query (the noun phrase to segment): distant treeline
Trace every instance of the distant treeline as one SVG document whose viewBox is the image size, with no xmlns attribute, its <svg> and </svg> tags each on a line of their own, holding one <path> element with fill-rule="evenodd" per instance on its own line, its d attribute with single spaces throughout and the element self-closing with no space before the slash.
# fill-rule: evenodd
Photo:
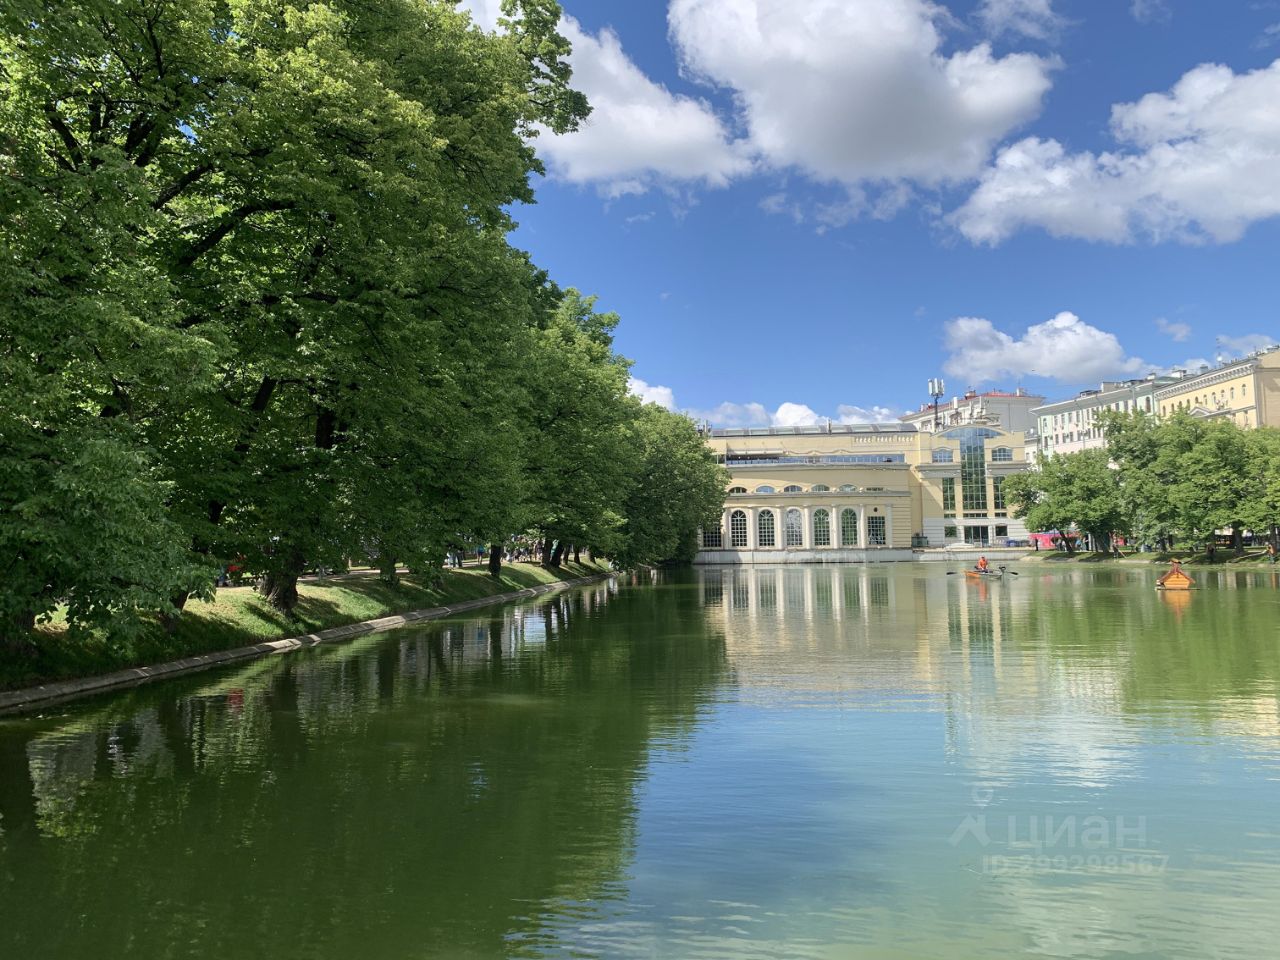
<svg viewBox="0 0 1280 960">
<path fill-rule="evenodd" d="M 1280 430 L 1265 428 L 1244 430 L 1228 419 L 1200 419 L 1183 412 L 1162 420 L 1148 414 L 1107 412 L 1102 421 L 1106 448 L 1052 456 L 1041 461 L 1039 469 L 1007 478 L 1004 491 L 1016 514 L 1034 530 L 1077 530 L 1090 535 L 1097 550 L 1106 548 L 1113 535 L 1167 550 L 1177 545 L 1214 545 L 1216 530 L 1231 530 L 1235 547 L 1241 549 L 1244 530 L 1275 540 L 1280 519 Z"/>
<path fill-rule="evenodd" d="M 22 646 L 34 624 L 63 605 L 70 627 L 128 631 L 152 616 L 172 623 L 190 596 L 208 596 L 220 570 L 235 563 L 283 610 L 295 604 L 297 577 L 311 567 L 367 558 L 393 579 L 397 563 L 430 570 L 458 547 L 535 536 L 554 566 L 572 544 L 632 565 L 689 557 L 698 525 L 719 515 L 725 480 L 690 421 L 627 395 L 628 362 L 612 349 L 616 315 L 594 311 L 592 298 L 559 288 L 509 241 L 512 204 L 531 201 L 538 132 L 573 130 L 590 110 L 570 80 L 556 2 L 520 0 L 504 30 L 482 32 L 449 0 L 392 0 L 283 4 L 266 0 L 10 0 L 0 11 L 0 639 Z"/>
</svg>

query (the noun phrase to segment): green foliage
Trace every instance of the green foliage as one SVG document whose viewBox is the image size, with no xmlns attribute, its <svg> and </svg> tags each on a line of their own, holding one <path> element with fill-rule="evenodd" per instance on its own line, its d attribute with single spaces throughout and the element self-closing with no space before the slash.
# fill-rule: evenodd
<svg viewBox="0 0 1280 960">
<path fill-rule="evenodd" d="M 698 549 L 697 528 L 719 523 L 729 474 L 720 466 L 690 419 L 650 403 L 642 406 L 630 431 L 631 445 L 638 462 L 624 507 L 623 541 L 615 556 L 623 566 L 669 562 L 690 562 Z"/>
<path fill-rule="evenodd" d="M 1192 543 L 1212 542 L 1216 530 L 1249 528 L 1260 534 L 1269 534 L 1280 517 L 1280 433 L 1270 427 L 1244 431 L 1230 420 L 1196 418 L 1182 412 L 1162 421 L 1141 413 L 1123 415 L 1112 413 L 1103 420 L 1109 452 L 1116 466 L 1126 526 L 1143 542 L 1183 540 Z"/>
<path fill-rule="evenodd" d="M 508 242 L 511 204 L 533 200 L 529 178 L 543 169 L 532 147 L 540 130 L 571 131 L 590 110 L 572 87 L 555 0 L 504 0 L 504 30 L 483 32 L 450 0 L 271 2 L 267 0 L 11 0 L 0 12 L 0 546 L 6 590 L 0 600 L 2 639 L 25 644 L 31 625 L 61 606 L 73 631 L 98 630 L 118 638 L 156 612 L 173 628 L 188 597 L 209 594 L 217 569 L 235 561 L 285 614 L 299 602 L 297 577 L 309 566 L 369 557 L 393 580 L 397 563 L 429 572 L 451 547 L 538 531 L 546 538 L 648 563 L 684 555 L 712 499 L 705 453 L 685 420 L 642 407 L 626 390 L 629 362 L 612 351 L 617 315 L 594 311 L 594 298 L 557 288 Z"/>
<path fill-rule="evenodd" d="M 1042 462 L 1041 469 L 1007 477 L 1004 488 L 1005 498 L 1013 507 L 1015 516 L 1024 519 L 1032 529 L 1066 531 L 1076 529 L 1089 533 L 1096 544 L 1106 545 L 1112 533 L 1122 531 L 1124 521 L 1117 475 L 1110 467 L 1107 452 L 1099 450 L 1090 450 L 1072 454 L 1055 455 Z"/>
</svg>

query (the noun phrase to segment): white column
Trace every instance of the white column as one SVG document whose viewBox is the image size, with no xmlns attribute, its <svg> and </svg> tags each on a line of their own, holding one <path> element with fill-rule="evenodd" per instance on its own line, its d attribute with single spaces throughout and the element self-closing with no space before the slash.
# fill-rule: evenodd
<svg viewBox="0 0 1280 960">
<path fill-rule="evenodd" d="M 863 504 L 858 511 L 858 520 L 859 542 L 860 546 L 865 549 L 871 547 L 868 540 L 867 519 L 867 507 Z"/>
<path fill-rule="evenodd" d="M 755 549 L 757 541 L 756 527 L 757 513 L 757 508 L 744 508 L 747 518 L 747 545 L 746 549 L 751 550 Z"/>
<path fill-rule="evenodd" d="M 886 546 L 892 546 L 894 542 L 893 539 L 893 530 L 892 507 L 887 505 L 884 509 L 886 533 L 885 539 L 886 541 Z"/>
<path fill-rule="evenodd" d="M 727 507 L 723 510 L 721 519 L 722 529 L 722 548 L 727 549 L 732 548 L 732 536 L 730 520 L 732 508 Z"/>
<path fill-rule="evenodd" d="M 801 510 L 802 538 L 802 546 L 812 549 L 815 545 L 812 533 L 812 522 L 813 506 L 806 505 Z"/>
</svg>

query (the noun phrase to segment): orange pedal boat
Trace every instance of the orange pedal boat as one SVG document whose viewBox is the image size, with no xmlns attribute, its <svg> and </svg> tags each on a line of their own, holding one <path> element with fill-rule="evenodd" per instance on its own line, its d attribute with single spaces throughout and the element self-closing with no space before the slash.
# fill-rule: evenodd
<svg viewBox="0 0 1280 960">
<path fill-rule="evenodd" d="M 1178 561 L 1171 561 L 1171 569 L 1157 579 L 1156 588 L 1167 590 L 1189 590 L 1195 588 L 1195 580 L 1182 569 Z"/>
</svg>

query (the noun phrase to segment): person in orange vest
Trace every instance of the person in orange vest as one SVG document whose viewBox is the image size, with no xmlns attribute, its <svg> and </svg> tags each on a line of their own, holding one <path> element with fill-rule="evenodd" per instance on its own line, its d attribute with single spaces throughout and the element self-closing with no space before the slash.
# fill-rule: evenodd
<svg viewBox="0 0 1280 960">
<path fill-rule="evenodd" d="M 975 568 L 980 572 L 984 573 L 988 571 L 989 565 L 985 555 L 979 557 Z"/>
</svg>

